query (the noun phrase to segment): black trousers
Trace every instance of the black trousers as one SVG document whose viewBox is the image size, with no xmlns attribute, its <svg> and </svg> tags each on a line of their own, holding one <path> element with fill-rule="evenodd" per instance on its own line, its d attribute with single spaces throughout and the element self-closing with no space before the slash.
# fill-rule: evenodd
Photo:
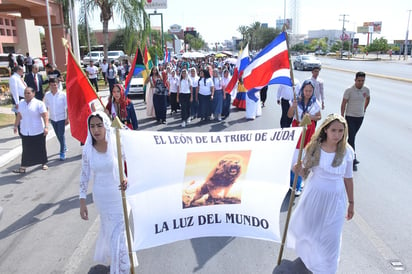
<svg viewBox="0 0 412 274">
<path fill-rule="evenodd" d="M 96 92 L 99 92 L 97 78 L 90 79 L 89 77 L 89 81 L 95 86 Z"/>
<path fill-rule="evenodd" d="M 267 94 L 268 86 L 264 86 L 260 91 L 260 98 L 262 103 L 264 104 L 267 98 Z"/>
<path fill-rule="evenodd" d="M 360 128 L 363 122 L 363 118 L 365 117 L 357 117 L 349 116 L 345 116 L 348 126 L 348 142 L 352 147 L 355 151 L 355 139 L 356 135 Z"/>
<path fill-rule="evenodd" d="M 290 126 L 292 122 L 293 118 L 289 118 L 287 115 L 288 111 L 290 107 L 289 101 L 285 99 L 281 99 L 281 103 L 282 115 L 280 120 L 280 124 L 281 128 L 286 128 L 290 127 Z"/>
<path fill-rule="evenodd" d="M 186 121 L 190 116 L 190 110 L 191 104 L 190 100 L 191 94 L 189 93 L 179 93 L 179 101 L 181 108 L 181 113 L 182 121 Z"/>
<path fill-rule="evenodd" d="M 171 112 L 177 112 L 178 108 L 179 108 L 179 103 L 177 103 L 177 93 L 171 92 L 170 92 L 170 98 Z"/>
<path fill-rule="evenodd" d="M 155 111 L 156 118 L 157 120 L 166 121 L 167 102 L 166 95 L 160 95 L 154 94 L 153 97 L 153 103 Z"/>
</svg>

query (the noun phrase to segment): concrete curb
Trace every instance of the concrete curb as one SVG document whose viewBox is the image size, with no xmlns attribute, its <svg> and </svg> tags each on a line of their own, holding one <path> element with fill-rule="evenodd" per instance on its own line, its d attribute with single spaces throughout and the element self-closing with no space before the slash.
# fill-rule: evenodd
<svg viewBox="0 0 412 274">
<path fill-rule="evenodd" d="M 365 72 L 367 76 L 371 76 L 388 79 L 393 80 L 401 81 L 409 83 L 412 83 L 412 79 L 403 78 L 401 77 L 391 76 L 380 74 L 372 73 L 365 71 Z M 333 70 L 341 71 L 345 72 L 356 73 L 357 71 L 346 69 L 333 67 L 325 66 L 323 64 L 322 68 L 325 68 Z"/>
</svg>

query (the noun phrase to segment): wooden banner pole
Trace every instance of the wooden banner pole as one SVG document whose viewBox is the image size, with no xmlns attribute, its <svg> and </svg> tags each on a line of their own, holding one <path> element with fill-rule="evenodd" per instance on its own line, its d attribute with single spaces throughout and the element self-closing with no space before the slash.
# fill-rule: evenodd
<svg viewBox="0 0 412 274">
<path fill-rule="evenodd" d="M 284 247 L 286 240 L 289 223 L 295 198 L 295 194 L 298 176 L 299 175 L 295 174 L 291 193 L 289 203 L 287 216 L 283 234 L 282 239 L 281 245 L 278 257 L 277 265 L 280 265 L 282 259 Z M 309 117 L 305 115 L 300 124 L 303 128 L 302 134 L 301 135 L 301 139 L 297 163 L 299 166 L 301 163 L 302 158 L 305 136 L 306 136 L 307 126 L 311 124 L 311 121 Z"/>
<path fill-rule="evenodd" d="M 134 264 L 132 246 L 131 235 L 129 227 L 129 223 L 127 205 L 125 190 L 121 187 L 121 192 L 124 218 L 126 234 L 130 264 L 130 273 L 133 274 L 135 273 L 134 268 Z M 119 170 L 120 186 L 124 180 L 123 165 L 122 155 L 121 151 L 120 130 L 123 127 L 121 122 L 117 115 L 112 124 L 112 127 L 116 128 L 116 140 L 117 148 L 118 168 Z"/>
</svg>

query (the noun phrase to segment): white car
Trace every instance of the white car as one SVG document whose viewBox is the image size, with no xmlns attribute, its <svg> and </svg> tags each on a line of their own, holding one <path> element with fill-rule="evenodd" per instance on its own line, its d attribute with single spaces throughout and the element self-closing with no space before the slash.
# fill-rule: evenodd
<svg viewBox="0 0 412 274">
<path fill-rule="evenodd" d="M 37 65 L 39 69 L 39 71 L 44 71 L 45 69 L 43 63 L 43 61 L 39 58 L 35 57 L 37 58 L 33 58 L 33 63 Z"/>
<path fill-rule="evenodd" d="M 104 55 L 103 51 L 91 51 L 91 52 L 84 56 L 83 61 L 83 66 L 87 67 L 90 63 L 90 61 L 93 61 L 95 66 L 99 66 L 103 61 L 104 57 Z"/>
<path fill-rule="evenodd" d="M 108 51 L 108 63 L 112 62 L 111 61 L 111 60 L 115 60 L 115 64 L 116 66 L 123 60 L 125 56 L 124 52 L 120 50 L 121 51 Z"/>
<path fill-rule="evenodd" d="M 135 95 L 143 95 L 144 91 L 144 79 L 141 72 L 137 75 L 132 77 L 129 90 L 128 95 L 132 96 Z"/>
</svg>

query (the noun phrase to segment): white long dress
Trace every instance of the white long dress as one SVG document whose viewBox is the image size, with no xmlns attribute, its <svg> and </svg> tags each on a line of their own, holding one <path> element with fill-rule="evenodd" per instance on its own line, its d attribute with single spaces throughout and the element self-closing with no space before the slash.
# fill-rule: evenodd
<svg viewBox="0 0 412 274">
<path fill-rule="evenodd" d="M 295 249 L 296 253 L 302 260 L 307 268 L 315 274 L 322 273 L 329 274 L 336 273 L 337 269 L 340 251 L 342 230 L 347 210 L 347 196 L 343 178 L 352 178 L 353 151 L 348 145 L 346 151 L 342 164 L 337 167 L 332 167 L 332 162 L 336 153 L 327 153 L 321 149 L 320 164 L 312 169 L 312 173 L 305 184 L 305 189 L 297 207 L 292 215 L 288 232 L 288 246 Z"/>
<path fill-rule="evenodd" d="M 130 265 L 126 243 L 125 234 L 125 230 L 121 194 L 118 187 L 119 183 L 118 176 L 115 175 L 117 162 L 116 158 L 109 151 L 105 153 L 101 153 L 92 148 L 89 155 L 83 154 L 82 162 L 83 161 L 80 186 L 81 193 L 87 193 L 87 188 L 91 173 L 93 176 L 93 200 L 100 216 L 100 227 L 99 234 L 97 239 L 94 260 L 104 264 L 110 264 L 110 274 L 125 273 L 129 273 Z"/>
<path fill-rule="evenodd" d="M 246 95 L 246 111 L 245 113 L 246 119 L 254 119 L 257 117 L 262 115 L 262 110 L 260 98 L 260 92 L 258 91 L 256 92 L 255 93 L 256 98 L 257 96 L 258 101 L 253 101 L 255 100 L 250 99 L 248 95 Z"/>
</svg>

